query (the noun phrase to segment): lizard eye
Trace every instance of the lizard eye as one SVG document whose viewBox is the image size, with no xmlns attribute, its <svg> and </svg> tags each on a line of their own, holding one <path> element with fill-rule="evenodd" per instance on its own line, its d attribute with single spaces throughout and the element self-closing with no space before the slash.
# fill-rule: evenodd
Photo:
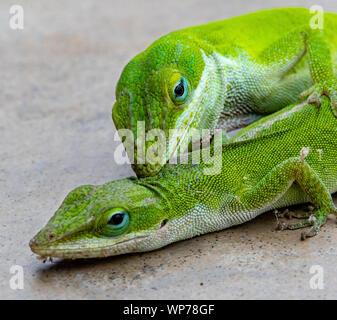
<svg viewBox="0 0 337 320">
<path fill-rule="evenodd" d="M 177 82 L 175 84 L 173 88 L 172 96 L 173 96 L 175 102 L 182 103 L 185 101 L 188 95 L 189 87 L 188 81 L 184 77 L 180 77 L 182 78 Z"/>
<path fill-rule="evenodd" d="M 129 224 L 129 216 L 126 212 L 121 209 L 115 209 L 114 211 L 107 216 L 107 223 L 103 230 L 104 235 L 109 236 L 116 236 L 122 234 L 127 228 Z"/>
</svg>

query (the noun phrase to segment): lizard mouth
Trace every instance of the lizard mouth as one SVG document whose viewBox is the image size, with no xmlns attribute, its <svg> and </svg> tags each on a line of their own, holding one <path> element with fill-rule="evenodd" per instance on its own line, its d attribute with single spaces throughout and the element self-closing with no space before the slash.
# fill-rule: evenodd
<svg viewBox="0 0 337 320">
<path fill-rule="evenodd" d="M 29 244 L 32 251 L 39 256 L 39 259 L 47 260 L 48 257 L 53 258 L 71 259 L 98 258 L 129 253 L 142 251 L 143 244 L 149 240 L 151 234 L 146 235 L 141 235 L 112 243 L 107 243 L 107 238 L 96 238 L 84 239 L 71 242 L 47 244 L 41 245 L 38 244 L 32 239 Z"/>
<path fill-rule="evenodd" d="M 135 163 L 131 165 L 136 174 L 138 178 L 142 178 L 156 175 L 162 168 L 164 166 L 171 163 L 176 164 L 179 158 L 177 153 L 183 154 L 188 153 L 188 146 L 186 150 L 182 149 L 182 146 L 185 146 L 185 141 L 189 136 L 190 127 L 186 127 L 180 136 L 176 136 L 172 139 L 168 139 L 167 142 L 168 149 L 162 157 L 163 161 L 158 162 L 154 163 L 146 163 L 142 164 Z M 146 152 L 148 152 L 148 148 Z"/>
</svg>

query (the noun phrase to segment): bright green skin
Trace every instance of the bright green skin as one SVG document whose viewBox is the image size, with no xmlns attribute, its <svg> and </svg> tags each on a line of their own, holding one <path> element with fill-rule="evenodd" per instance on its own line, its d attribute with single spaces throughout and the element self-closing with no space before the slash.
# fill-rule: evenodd
<svg viewBox="0 0 337 320">
<path fill-rule="evenodd" d="M 131 178 L 109 182 L 99 186 L 83 186 L 76 189 L 69 194 L 49 222 L 33 239 L 30 244 L 32 250 L 43 257 L 79 258 L 102 257 L 128 253 L 154 250 L 170 243 L 206 233 L 227 228 L 250 220 L 262 213 L 273 209 L 311 201 L 317 208 L 315 217 L 294 226 L 286 226 L 292 229 L 307 226 L 312 226 L 309 232 L 305 233 L 303 237 L 314 236 L 325 222 L 328 213 L 337 213 L 330 194 L 337 192 L 337 119 L 332 115 L 330 102 L 326 97 L 321 107 L 303 104 L 288 107 L 249 126 L 222 147 L 222 169 L 219 175 L 204 175 L 205 165 L 166 165 L 157 176 L 140 179 Z M 104 231 L 107 224 L 107 215 L 120 207 L 129 214 L 130 225 L 119 236 L 107 236 Z M 302 147 L 311 148 L 307 155 Z"/>
<path fill-rule="evenodd" d="M 174 141 L 168 137 L 169 129 L 181 128 L 187 132 L 193 128 L 198 130 L 220 128 L 229 131 L 245 126 L 263 115 L 271 113 L 297 101 L 300 94 L 319 104 L 321 94 L 324 93 L 332 99 L 332 107 L 336 116 L 337 104 L 337 14 L 324 13 L 324 30 L 310 29 L 310 22 L 313 16 L 308 9 L 298 8 L 284 8 L 262 11 L 217 22 L 176 31 L 162 37 L 128 63 L 122 73 L 116 89 L 116 102 L 113 108 L 112 116 L 117 129 L 130 129 L 137 138 L 137 121 L 145 121 L 145 131 L 158 128 L 165 131 L 168 143 L 172 147 L 167 150 L 166 161 L 175 156 Z M 129 155 L 135 164 L 132 166 L 138 177 L 153 176 L 163 167 L 160 163 L 137 164 L 137 149 L 136 144 L 134 150 L 129 151 Z M 190 85 L 187 96 L 183 101 L 177 101 L 173 95 L 174 85 L 181 76 L 187 79 Z M 187 135 L 178 142 L 181 149 Z M 147 142 L 146 152 L 152 143 Z"/>
</svg>

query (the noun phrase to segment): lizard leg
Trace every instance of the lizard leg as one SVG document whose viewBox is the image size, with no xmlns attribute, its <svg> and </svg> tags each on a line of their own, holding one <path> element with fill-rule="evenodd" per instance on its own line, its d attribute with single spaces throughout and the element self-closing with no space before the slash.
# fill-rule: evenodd
<svg viewBox="0 0 337 320">
<path fill-rule="evenodd" d="M 329 213 L 337 214 L 337 210 L 333 203 L 332 198 L 328 190 L 317 174 L 308 164 L 304 159 L 308 154 L 308 149 L 303 148 L 300 157 L 290 158 L 277 166 L 266 175 L 262 180 L 258 182 L 256 186 L 240 198 L 242 203 L 250 203 L 250 209 L 258 207 L 265 207 L 272 204 L 286 194 L 293 183 L 296 182 L 314 205 L 318 209 L 314 215 L 306 221 L 296 224 L 291 228 L 295 229 L 302 227 L 313 226 L 308 232 L 302 233 L 302 239 L 316 235 L 319 231 L 321 226 L 325 224 Z"/>
<path fill-rule="evenodd" d="M 310 217 L 314 213 L 310 212 L 289 212 L 288 217 L 289 219 L 293 218 L 300 219 L 306 219 Z"/>
<path fill-rule="evenodd" d="M 311 221 L 307 220 L 301 222 L 292 224 L 288 224 L 280 222 L 279 223 L 277 227 L 278 230 L 285 230 L 289 229 L 290 230 L 294 230 L 302 228 L 306 228 L 307 227 L 312 226 L 312 225 Z"/>
<path fill-rule="evenodd" d="M 335 64 L 332 59 L 331 50 L 328 43 L 324 39 L 324 30 L 312 30 L 310 27 L 305 29 L 301 28 L 295 30 L 278 40 L 269 47 L 261 52 L 256 60 L 262 65 L 269 66 L 271 79 L 279 79 L 269 88 L 271 96 L 280 98 L 280 91 L 282 102 L 288 94 L 291 98 L 293 91 L 299 89 L 297 96 L 301 99 L 307 98 L 309 103 L 314 103 L 319 106 L 321 105 L 321 96 L 324 95 L 330 97 L 333 114 L 337 117 L 337 79 L 334 70 Z M 296 86 L 285 83 L 286 90 L 281 89 L 283 80 L 291 74 L 304 57 L 308 61 L 311 77 L 310 84 L 303 80 L 296 83 Z M 273 111 L 264 106 L 262 106 L 264 110 Z M 263 105 L 263 101 L 258 101 L 258 105 Z M 277 105 L 277 98 L 272 105 Z M 279 51 L 284 52 L 281 57 Z M 308 88 L 313 83 L 313 87 Z"/>
<path fill-rule="evenodd" d="M 311 30 L 306 35 L 306 47 L 308 55 L 308 60 L 311 74 L 314 84 L 310 89 L 303 92 L 299 97 L 301 99 L 307 98 L 309 103 L 314 103 L 319 106 L 321 105 L 321 96 L 325 95 L 329 97 L 331 101 L 332 111 L 337 118 L 337 80 L 333 70 L 333 65 L 330 48 L 324 39 L 322 30 Z"/>
<path fill-rule="evenodd" d="M 296 218 L 297 219 L 304 219 L 309 218 L 312 214 L 312 212 L 313 210 L 305 212 L 297 212 L 291 211 L 287 209 L 279 215 L 281 216 L 279 217 L 284 217 L 288 219 Z"/>
<path fill-rule="evenodd" d="M 297 66 L 301 63 L 307 52 L 306 47 L 305 37 L 301 29 L 295 29 L 272 43 L 258 54 L 256 58 L 257 64 L 262 67 L 263 73 L 263 82 L 258 89 L 254 101 L 256 105 L 256 111 L 263 113 L 271 113 L 280 109 L 296 101 L 298 95 L 312 85 L 312 81 L 309 76 L 303 77 L 299 77 L 297 73 Z"/>
</svg>

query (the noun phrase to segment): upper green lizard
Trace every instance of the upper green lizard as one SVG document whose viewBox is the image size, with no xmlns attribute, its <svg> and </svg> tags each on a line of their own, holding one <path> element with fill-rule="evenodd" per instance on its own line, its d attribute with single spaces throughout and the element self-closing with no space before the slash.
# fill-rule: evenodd
<svg viewBox="0 0 337 320">
<path fill-rule="evenodd" d="M 321 109 L 304 103 L 288 107 L 249 126 L 223 146 L 222 155 L 218 160 L 222 165 L 221 173 L 216 175 L 205 175 L 204 170 L 207 166 L 202 163 L 198 165 L 166 165 L 157 176 L 140 179 L 130 178 L 109 182 L 99 186 L 88 185 L 79 187 L 68 194 L 61 206 L 47 224 L 30 242 L 31 250 L 44 257 L 80 258 L 93 257 L 103 257 L 131 252 L 147 251 L 162 247 L 170 243 L 205 233 L 223 229 L 252 219 L 262 213 L 272 209 L 311 201 L 318 209 L 309 220 L 287 227 L 296 228 L 311 226 L 310 230 L 303 234 L 303 238 L 316 235 L 320 228 L 325 222 L 329 213 L 337 213 L 330 194 L 337 191 L 337 119 L 332 115 L 329 99 L 324 97 Z"/>
<path fill-rule="evenodd" d="M 154 129 L 163 129 L 166 135 L 167 149 L 164 161 L 157 163 L 147 161 L 146 154 L 153 141 L 146 142 L 145 151 L 140 146 L 137 155 L 137 144 L 127 149 L 134 169 L 138 177 L 155 175 L 166 161 L 175 157 L 177 148 L 184 148 L 185 142 L 192 130 L 221 128 L 229 131 L 246 125 L 258 119 L 261 115 L 271 113 L 297 101 L 299 95 L 319 104 L 321 95 L 326 94 L 331 98 L 333 111 L 337 116 L 337 15 L 329 12 L 316 17 L 306 8 L 284 8 L 257 12 L 217 22 L 176 31 L 162 37 L 128 63 L 122 73 L 116 89 L 116 102 L 113 108 L 112 116 L 117 129 L 131 129 L 135 138 L 139 136 L 137 122 L 144 121 L 145 132 Z M 184 129 L 178 140 L 173 136 L 169 138 L 169 129 Z"/>
</svg>

